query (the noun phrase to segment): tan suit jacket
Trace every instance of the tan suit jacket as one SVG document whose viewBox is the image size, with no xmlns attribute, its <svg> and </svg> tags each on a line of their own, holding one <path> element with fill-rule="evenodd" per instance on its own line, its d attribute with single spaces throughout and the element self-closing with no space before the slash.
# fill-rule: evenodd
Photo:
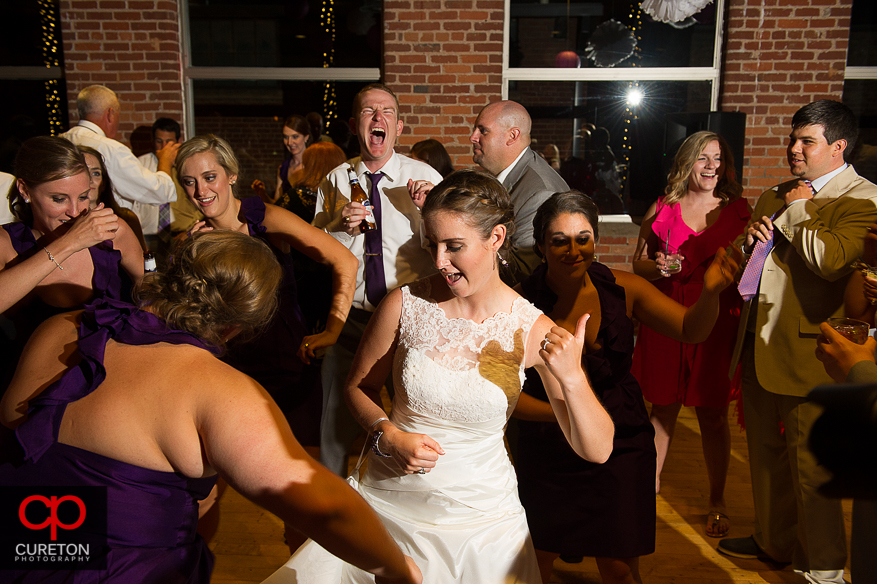
<svg viewBox="0 0 877 584">
<path fill-rule="evenodd" d="M 851 165 L 820 189 L 812 200 L 793 204 L 774 221 L 774 247 L 764 265 L 758 295 L 744 305 L 732 365 L 732 373 L 739 360 L 751 309 L 756 309 L 754 354 L 757 380 L 769 392 L 784 395 L 804 397 L 814 386 L 832 381 L 814 354 L 820 323 L 832 316 L 842 316 L 844 292 L 853 261 L 861 255 L 866 228 L 877 220 L 877 185 L 859 176 Z M 784 205 L 783 194 L 798 184 L 796 178 L 762 194 L 752 215 L 753 222 L 765 216 L 770 217 Z"/>
</svg>

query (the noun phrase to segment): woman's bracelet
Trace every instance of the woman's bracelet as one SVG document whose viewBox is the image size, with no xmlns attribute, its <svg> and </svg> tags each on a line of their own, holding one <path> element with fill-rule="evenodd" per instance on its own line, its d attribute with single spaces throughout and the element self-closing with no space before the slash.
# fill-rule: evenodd
<svg viewBox="0 0 877 584">
<path fill-rule="evenodd" d="M 389 419 L 385 417 L 381 417 L 376 420 L 369 426 L 368 431 L 369 433 L 372 432 L 377 424 L 383 421 L 389 421 Z"/>
<path fill-rule="evenodd" d="M 62 270 L 64 269 L 61 265 L 54 257 L 51 252 L 46 248 L 48 247 L 43 247 L 44 250 L 48 256 L 48 257 L 58 268 Z"/>
</svg>

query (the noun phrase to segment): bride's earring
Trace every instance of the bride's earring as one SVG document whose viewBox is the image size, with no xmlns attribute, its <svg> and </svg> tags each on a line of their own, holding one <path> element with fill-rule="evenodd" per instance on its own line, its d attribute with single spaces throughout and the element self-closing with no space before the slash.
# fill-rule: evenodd
<svg viewBox="0 0 877 584">
<path fill-rule="evenodd" d="M 499 261 L 499 262 L 504 268 L 508 268 L 509 266 L 509 262 L 502 257 L 499 252 L 498 250 L 497 253 L 497 257 Z"/>
</svg>

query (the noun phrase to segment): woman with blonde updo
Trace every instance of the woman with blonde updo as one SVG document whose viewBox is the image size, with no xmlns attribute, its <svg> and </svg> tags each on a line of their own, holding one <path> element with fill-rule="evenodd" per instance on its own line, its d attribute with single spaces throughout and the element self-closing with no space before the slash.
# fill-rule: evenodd
<svg viewBox="0 0 877 584">
<path fill-rule="evenodd" d="M 177 152 L 176 165 L 180 185 L 206 219 L 193 225 L 190 233 L 206 230 L 226 230 L 237 231 L 260 239 L 269 245 L 284 269 L 278 313 L 264 333 L 251 343 L 235 343 L 226 360 L 235 367 L 253 377 L 266 388 L 284 412 L 297 437 L 306 447 L 319 447 L 319 423 L 322 398 L 319 394 L 319 368 L 310 364 L 317 352 L 335 343 L 351 306 L 358 262 L 350 252 L 334 238 L 307 223 L 290 211 L 273 205 L 266 205 L 259 197 L 237 198 L 234 192 L 239 167 L 236 156 L 226 141 L 213 135 L 193 137 L 184 143 Z M 329 267 L 332 272 L 333 293 L 328 315 L 322 315 L 326 328 L 317 334 L 309 334 L 299 305 L 294 265 L 289 251 L 293 249 Z"/>
<path fill-rule="evenodd" d="M 381 576 L 377 582 L 420 583 L 418 569 L 404 556 L 369 507 L 344 482 L 308 456 L 296 440 L 277 407 L 257 382 L 217 359 L 228 339 L 264 327 L 274 312 L 282 271 L 270 250 L 256 238 L 228 231 L 198 234 L 179 245 L 165 273 L 147 276 L 137 294 L 140 306 L 102 298 L 80 310 L 50 318 L 34 334 L 0 407 L 0 424 L 17 432 L 0 450 L 0 485 L 22 487 L 102 487 L 105 521 L 81 488 L 88 512 L 80 532 L 104 539 L 84 566 L 72 560 L 3 573 L 14 582 L 21 577 L 43 581 L 77 581 L 77 568 L 88 567 L 87 579 L 106 583 L 155 582 L 174 584 L 209 583 L 214 556 L 196 531 L 199 504 L 221 475 L 239 492 L 323 543 L 327 548 Z"/>
<path fill-rule="evenodd" d="M 539 574 L 524 512 L 517 495 L 515 473 L 504 447 L 503 430 L 520 394 L 524 368 L 535 366 L 545 384 L 568 442 L 580 456 L 600 463 L 610 455 L 613 424 L 592 391 L 580 363 L 586 318 L 581 320 L 574 335 L 559 327 L 501 281 L 499 272 L 512 230 L 514 212 L 508 193 L 496 179 L 479 171 L 463 170 L 451 174 L 430 192 L 421 211 L 437 274 L 390 292 L 379 305 L 360 344 L 347 382 L 346 397 L 354 416 L 371 435 L 367 470 L 348 479 L 374 508 L 398 543 L 421 568 L 426 582 L 476 582 L 480 584 L 539 583 Z M 308 542 L 266 583 L 277 584 L 292 582 L 363 582 L 363 574 L 356 568 L 327 560 L 318 545 Z M 378 393 L 392 366 L 397 383 L 392 413 L 386 416 Z"/>
</svg>

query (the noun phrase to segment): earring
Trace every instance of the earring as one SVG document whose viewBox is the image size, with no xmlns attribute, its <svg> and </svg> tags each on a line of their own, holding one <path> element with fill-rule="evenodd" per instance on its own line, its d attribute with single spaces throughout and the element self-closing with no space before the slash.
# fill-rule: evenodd
<svg viewBox="0 0 877 584">
<path fill-rule="evenodd" d="M 497 257 L 499 261 L 499 262 L 504 268 L 508 268 L 509 264 L 507 260 L 505 260 L 500 254 L 498 250 L 497 253 Z"/>
<path fill-rule="evenodd" d="M 236 183 L 236 180 L 233 180 L 228 184 L 233 185 Z"/>
<path fill-rule="evenodd" d="M 30 204 L 30 200 L 28 199 L 24 199 L 24 201 L 26 204 Z"/>
</svg>

